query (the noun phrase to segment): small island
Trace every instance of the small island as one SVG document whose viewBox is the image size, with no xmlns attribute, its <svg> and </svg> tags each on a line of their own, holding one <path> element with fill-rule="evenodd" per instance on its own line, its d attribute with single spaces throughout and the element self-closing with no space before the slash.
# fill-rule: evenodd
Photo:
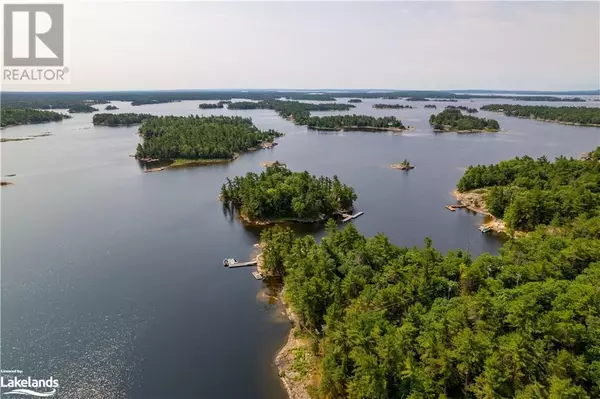
<svg viewBox="0 0 600 399">
<path fill-rule="evenodd" d="M 353 210 L 353 204 L 357 196 L 352 188 L 341 183 L 337 177 L 318 177 L 311 175 L 307 172 L 292 172 L 285 166 L 276 162 L 260 174 L 250 172 L 241 177 L 236 177 L 232 180 L 228 179 L 221 187 L 220 198 L 226 205 L 234 208 L 243 222 L 252 225 L 264 225 L 287 222 L 317 223 Z"/>
<path fill-rule="evenodd" d="M 200 103 L 199 106 L 200 109 L 217 109 L 224 108 L 224 104 L 226 104 L 222 101 L 215 103 Z"/>
<path fill-rule="evenodd" d="M 446 109 L 440 113 L 431 115 L 429 122 L 433 127 L 435 132 L 446 132 L 451 131 L 459 133 L 495 132 L 499 132 L 500 128 L 499 124 L 496 120 L 490 119 L 480 118 L 468 115 L 463 115 L 460 110 L 455 108 L 456 109 Z"/>
<path fill-rule="evenodd" d="M 107 106 L 106 105 L 105 110 L 116 110 L 119 108 L 111 104 Z"/>
<path fill-rule="evenodd" d="M 283 118 L 292 121 L 296 124 L 301 125 L 306 125 L 312 111 L 346 111 L 356 107 L 352 104 L 344 103 L 303 103 L 298 101 L 276 100 L 265 100 L 263 101 L 245 101 L 233 102 L 228 105 L 228 109 L 233 110 L 269 109 L 274 110 Z"/>
<path fill-rule="evenodd" d="M 69 113 L 90 113 L 94 112 L 99 111 L 97 108 L 93 107 L 86 103 L 81 103 L 77 104 L 73 104 L 68 110 Z"/>
<path fill-rule="evenodd" d="M 391 116 L 381 117 L 376 117 L 361 115 L 356 115 L 343 115 L 316 117 L 310 117 L 304 122 L 310 129 L 317 130 L 334 130 L 332 131 L 349 130 L 376 131 L 404 131 L 406 128 L 399 119 Z"/>
<path fill-rule="evenodd" d="M 61 121 L 65 119 L 71 118 L 71 115 L 59 113 L 53 111 L 49 111 L 23 108 L 25 109 L 15 108 L 10 108 L 0 107 L 0 119 L 1 127 L 7 127 L 20 125 L 46 123 L 45 122 Z"/>
<path fill-rule="evenodd" d="M 94 125 L 99 125 L 115 127 L 116 126 L 126 126 L 130 125 L 139 124 L 145 120 L 154 116 L 150 114 L 127 113 L 113 114 L 105 113 L 100 114 L 94 114 L 92 121 Z"/>
<path fill-rule="evenodd" d="M 423 106 L 425 107 L 423 108 L 431 108 L 435 109 L 438 107 L 434 104 L 427 104 Z"/>
<path fill-rule="evenodd" d="M 414 169 L 415 166 L 411 164 L 410 163 L 406 158 L 405 160 L 398 164 L 393 164 L 392 163 L 391 168 L 399 170 L 409 170 Z"/>
<path fill-rule="evenodd" d="M 354 99 L 349 99 L 348 102 L 351 103 L 362 103 L 362 100 L 357 98 L 352 98 Z"/>
<path fill-rule="evenodd" d="M 395 104 L 394 104 L 377 103 L 373 105 L 373 108 L 378 109 L 411 109 L 414 107 L 409 105 Z"/>
<path fill-rule="evenodd" d="M 446 109 L 456 109 L 467 112 L 468 113 L 476 113 L 479 111 L 475 108 L 471 108 L 464 106 L 457 106 L 450 105 L 446 106 Z"/>
<path fill-rule="evenodd" d="M 139 129 L 139 134 L 143 141 L 138 144 L 135 156 L 138 160 L 166 160 L 171 162 L 170 167 L 199 165 L 232 161 L 242 152 L 254 151 L 260 148 L 269 148 L 273 146 L 274 139 L 284 134 L 272 130 L 262 131 L 254 126 L 251 119 L 240 117 L 210 116 L 206 117 L 192 116 L 185 117 L 171 116 L 161 116 L 145 119 Z"/>
<path fill-rule="evenodd" d="M 600 127 L 600 108 L 592 107 L 579 107 L 563 106 L 559 107 L 545 106 L 532 106 L 501 104 L 494 104 L 480 107 L 483 111 L 502 112 L 506 116 L 532 119 L 547 122 L 551 122 L 572 125 L 583 126 Z"/>
</svg>

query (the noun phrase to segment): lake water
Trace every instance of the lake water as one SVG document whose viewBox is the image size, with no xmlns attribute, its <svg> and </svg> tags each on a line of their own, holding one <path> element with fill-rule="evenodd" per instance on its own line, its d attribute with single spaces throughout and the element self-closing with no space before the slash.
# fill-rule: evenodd
<svg viewBox="0 0 600 399">
<path fill-rule="evenodd" d="M 144 174 L 133 157 L 138 139 L 135 127 L 93 127 L 91 114 L 79 114 L 62 122 L 3 129 L 2 137 L 20 137 L 49 132 L 52 136 L 2 144 L 2 175 L 16 173 L 13 186 L 1 188 L 1 259 L 2 263 L 1 300 L 2 369 L 21 369 L 25 376 L 59 379 L 59 398 L 113 399 L 216 398 L 286 398 L 272 363 L 277 350 L 284 342 L 289 326 L 278 309 L 260 298 L 264 283 L 254 280 L 249 269 L 228 270 L 220 265 L 224 257 L 249 258 L 259 232 L 245 228 L 225 214 L 217 196 L 225 177 L 261 171 L 261 161 L 280 160 L 296 171 L 307 170 L 316 175 L 338 175 L 342 181 L 354 187 L 359 197 L 355 207 L 366 214 L 353 222 L 365 236 L 383 232 L 397 245 L 418 246 L 429 235 L 438 249 L 467 248 L 473 253 L 496 252 L 501 244 L 498 238 L 481 234 L 476 228 L 483 218 L 463 211 L 449 212 L 443 206 L 455 202 L 450 193 L 468 164 L 491 163 L 522 155 L 554 157 L 563 154 L 575 157 L 600 145 L 600 129 L 568 126 L 507 117 L 482 111 L 477 116 L 496 118 L 506 132 L 486 134 L 433 133 L 427 118 L 448 104 L 475 107 L 499 101 L 429 102 L 438 106 L 437 111 L 423 108 L 424 103 L 409 103 L 418 109 L 376 110 L 370 107 L 375 102 L 404 103 L 400 101 L 365 100 L 351 112 L 376 116 L 395 115 L 415 130 L 400 134 L 351 132 L 344 133 L 316 132 L 283 120 L 273 111 L 199 110 L 195 101 L 133 107 L 115 101 L 119 112 L 144 112 L 159 115 L 217 114 L 250 116 L 261 129 L 271 128 L 287 133 L 274 149 L 245 154 L 233 163 Z M 389 165 L 408 158 L 417 167 L 408 173 L 390 169 Z M 586 106 L 600 106 L 589 101 Z"/>
</svg>

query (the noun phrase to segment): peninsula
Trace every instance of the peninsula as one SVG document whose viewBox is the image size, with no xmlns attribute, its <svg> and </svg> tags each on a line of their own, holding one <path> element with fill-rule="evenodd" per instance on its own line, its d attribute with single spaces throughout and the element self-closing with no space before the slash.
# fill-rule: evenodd
<svg viewBox="0 0 600 399">
<path fill-rule="evenodd" d="M 145 120 L 154 117 L 150 114 L 126 113 L 115 114 L 105 113 L 100 114 L 95 114 L 92 119 L 93 125 L 101 125 L 114 127 L 115 126 L 126 126 L 130 125 L 139 124 Z"/>
<path fill-rule="evenodd" d="M 585 126 L 600 127 L 600 108 L 592 107 L 577 107 L 563 106 L 559 107 L 545 106 L 533 106 L 500 104 L 494 104 L 492 105 L 486 105 L 480 108 L 483 110 L 495 112 L 501 112 L 507 116 L 533 119 L 546 122 L 552 122 L 570 125 Z"/>
<path fill-rule="evenodd" d="M 0 117 L 1 127 L 5 127 L 30 124 L 36 124 L 48 122 L 59 121 L 70 118 L 72 117 L 67 114 L 58 113 L 53 111 L 40 110 L 24 108 L 23 109 L 0 107 Z"/>
</svg>

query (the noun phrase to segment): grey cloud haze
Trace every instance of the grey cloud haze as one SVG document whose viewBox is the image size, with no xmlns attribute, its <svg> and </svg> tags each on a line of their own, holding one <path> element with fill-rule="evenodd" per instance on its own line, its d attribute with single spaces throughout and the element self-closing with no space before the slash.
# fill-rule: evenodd
<svg viewBox="0 0 600 399">
<path fill-rule="evenodd" d="M 596 2 L 287 2 L 148 2 L 69 2 L 71 84 L 62 86 L 7 86 L 3 89 L 98 90 L 248 88 L 362 88 L 441 89 L 472 88 L 549 90 L 591 89 L 600 87 L 600 4 Z"/>
</svg>

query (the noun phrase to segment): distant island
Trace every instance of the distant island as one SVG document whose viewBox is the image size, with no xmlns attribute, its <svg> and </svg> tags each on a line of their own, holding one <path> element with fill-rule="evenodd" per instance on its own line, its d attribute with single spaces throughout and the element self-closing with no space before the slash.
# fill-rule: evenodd
<svg viewBox="0 0 600 399">
<path fill-rule="evenodd" d="M 236 209 L 240 217 L 245 223 L 260 225 L 271 224 L 288 221 L 311 223 L 321 222 L 340 214 L 352 211 L 354 202 L 357 197 L 353 189 L 341 183 L 335 175 L 333 179 L 326 177 L 315 177 L 306 172 L 292 172 L 285 166 L 275 162 L 259 175 L 251 172 L 242 177 L 236 177 L 232 180 L 228 179 L 221 187 L 220 199 L 226 204 Z"/>
<path fill-rule="evenodd" d="M 392 163 L 391 168 L 399 170 L 409 170 L 414 169 L 415 166 L 411 164 L 410 163 L 406 158 L 404 161 L 398 164 L 393 164 Z"/>
<path fill-rule="evenodd" d="M 563 106 L 559 107 L 545 106 L 530 106 L 502 104 L 495 104 L 491 105 L 486 105 L 481 107 L 482 110 L 497 112 L 501 112 L 508 116 L 525 118 L 538 120 L 546 122 L 552 122 L 564 124 L 585 126 L 600 127 L 600 108 L 592 107 L 575 107 Z"/>
<path fill-rule="evenodd" d="M 284 135 L 273 130 L 263 131 L 254 126 L 251 119 L 240 117 L 211 116 L 207 117 L 191 116 L 186 117 L 170 116 L 161 116 L 145 119 L 139 129 L 139 133 L 143 141 L 138 144 L 135 157 L 140 160 L 169 160 L 173 162 L 171 166 L 177 166 L 231 161 L 236 158 L 239 153 L 256 150 L 262 148 L 271 147 L 275 138 Z"/>
<path fill-rule="evenodd" d="M 362 100 L 357 98 L 353 98 L 355 99 L 349 99 L 348 102 L 351 103 L 362 103 Z"/>
<path fill-rule="evenodd" d="M 501 129 L 497 120 L 480 118 L 468 115 L 463 115 L 459 109 L 446 109 L 438 114 L 432 114 L 429 120 L 430 125 L 432 125 L 435 132 L 441 132 L 452 131 L 460 133 L 493 132 L 497 132 Z"/>
<path fill-rule="evenodd" d="M 124 126 L 138 124 L 142 123 L 145 120 L 154 116 L 150 114 L 127 113 L 113 114 L 105 113 L 100 114 L 94 114 L 92 121 L 94 125 L 115 126 Z"/>
<path fill-rule="evenodd" d="M 450 105 L 446 106 L 446 109 L 456 109 L 467 112 L 468 113 L 476 113 L 479 111 L 475 108 L 471 108 L 464 106 L 457 106 Z"/>
<path fill-rule="evenodd" d="M 373 105 L 373 108 L 380 109 L 411 109 L 414 107 L 409 105 L 395 104 L 394 104 L 377 103 Z"/>
<path fill-rule="evenodd" d="M 231 102 L 220 101 L 216 103 L 203 103 L 199 104 L 199 108 L 202 109 L 215 109 L 224 108 L 224 106 L 226 103 L 230 103 Z"/>
<path fill-rule="evenodd" d="M 90 113 L 98 111 L 98 109 L 89 105 L 89 104 L 85 103 L 81 103 L 79 104 L 75 104 L 71 106 L 68 110 L 69 113 Z"/>
<path fill-rule="evenodd" d="M 116 110 L 119 108 L 113 105 L 109 105 L 105 107 L 105 110 Z"/>
<path fill-rule="evenodd" d="M 427 104 L 423 106 L 425 107 L 423 108 L 431 108 L 435 109 L 438 107 L 434 104 Z"/>
<path fill-rule="evenodd" d="M 71 118 L 71 115 L 59 113 L 53 111 L 49 111 L 32 109 L 20 109 L 0 107 L 0 117 L 1 127 L 5 127 L 30 124 L 34 124 L 57 121 L 62 121 L 60 120 Z"/>
<path fill-rule="evenodd" d="M 391 116 L 381 117 L 376 117 L 361 115 L 356 115 L 343 115 L 316 117 L 309 117 L 305 124 L 311 129 L 318 130 L 370 130 L 375 131 L 379 130 L 386 131 L 402 131 L 406 129 L 402 122 L 396 118 Z"/>
</svg>

